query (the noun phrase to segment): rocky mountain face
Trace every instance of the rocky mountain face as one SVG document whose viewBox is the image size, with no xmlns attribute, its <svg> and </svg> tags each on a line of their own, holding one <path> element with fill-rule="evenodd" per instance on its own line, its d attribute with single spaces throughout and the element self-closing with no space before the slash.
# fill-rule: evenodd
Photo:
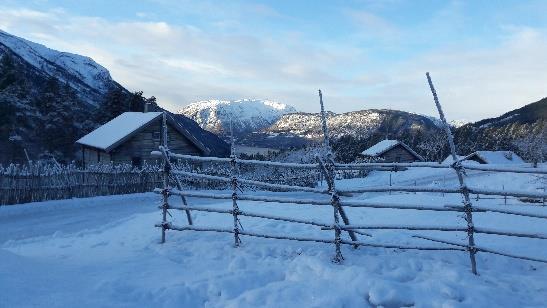
<svg viewBox="0 0 547 308">
<path fill-rule="evenodd" d="M 234 133 L 238 143 L 247 146 L 278 148 L 300 147 L 320 141 L 323 137 L 319 113 L 307 113 L 297 112 L 293 107 L 275 102 L 264 100 L 246 100 L 225 101 L 217 100 L 201 101 L 189 105 L 179 111 L 197 122 L 202 128 L 222 135 L 229 139 L 230 125 L 231 120 Z M 400 137 L 404 134 L 411 135 L 422 133 L 427 133 L 437 130 L 438 122 L 429 117 L 411 113 L 393 110 L 379 110 L 373 109 L 337 114 L 328 112 L 328 121 L 330 138 L 335 139 L 350 135 L 357 139 L 366 139 L 374 135 Z"/>
<path fill-rule="evenodd" d="M 75 158 L 74 141 L 99 125 L 125 111 L 142 109 L 146 100 L 155 105 L 154 99 L 144 99 L 141 92 L 131 93 L 111 79 L 109 72 L 90 58 L 53 50 L 46 47 L 0 31 L 0 163 L 13 162 L 24 162 L 28 159 L 36 160 L 45 155 L 52 155 L 58 160 L 67 162 Z"/>
<path fill-rule="evenodd" d="M 293 107 L 273 101 L 252 99 L 244 99 L 231 101 L 221 100 L 211 100 L 195 102 L 182 109 L 178 112 L 194 120 L 203 128 L 226 137 L 230 135 L 230 122 L 235 136 L 240 136 L 267 128 L 284 115 L 288 113 L 297 112 Z"/>
<path fill-rule="evenodd" d="M 351 136 L 356 139 L 385 138 L 399 138 L 406 135 L 424 134 L 439 130 L 437 124 L 428 117 L 406 112 L 394 110 L 383 110 L 372 109 L 338 114 L 330 112 L 327 113 L 327 121 L 329 129 L 329 137 L 334 141 L 346 136 Z M 320 113 L 291 113 L 283 116 L 270 126 L 260 131 L 244 136 L 241 142 L 251 145 L 262 146 L 268 143 L 270 147 L 281 146 L 296 146 L 309 144 L 322 140 L 323 136 L 320 117 Z"/>
</svg>

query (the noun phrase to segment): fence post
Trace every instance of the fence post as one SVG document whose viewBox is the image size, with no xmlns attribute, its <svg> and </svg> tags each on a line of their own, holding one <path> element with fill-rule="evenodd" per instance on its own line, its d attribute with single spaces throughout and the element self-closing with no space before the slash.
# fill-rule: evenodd
<svg viewBox="0 0 547 308">
<path fill-rule="evenodd" d="M 163 167 L 172 170 L 172 165 L 170 159 L 169 150 L 167 142 L 168 137 L 167 126 L 167 118 L 165 110 L 163 113 L 162 126 L 162 144 L 159 148 L 163 155 L 164 162 L 167 167 Z M 189 225 L 193 225 L 191 214 L 189 210 L 185 210 L 186 215 L 187 219 Z M 182 186 L 176 174 L 174 177 L 176 185 L 178 190 L 183 190 Z M 180 196 L 184 206 L 188 205 L 185 197 L 182 195 Z M 168 173 L 167 184 L 169 180 L 169 175 Z"/>
<path fill-rule="evenodd" d="M 234 246 L 239 247 L 241 243 L 241 240 L 239 236 L 239 217 L 238 219 L 239 210 L 237 202 L 237 196 L 238 183 L 236 173 L 236 159 L 235 155 L 231 155 L 231 163 L 230 161 L 232 179 L 231 183 L 232 187 L 232 212 L 233 216 L 234 236 Z"/>
<path fill-rule="evenodd" d="M 169 151 L 168 149 L 163 147 L 164 146 L 160 146 L 159 148 L 163 156 L 164 161 L 167 165 L 170 171 L 173 167 L 169 159 Z M 182 184 L 181 183 L 176 175 L 174 175 L 175 183 L 177 185 L 177 189 L 181 191 L 183 190 Z M 186 215 L 187 219 L 189 225 L 193 225 L 193 221 L 189 210 L 185 210 Z M 186 197 L 181 194 L 181 198 L 182 202 L 185 207 L 188 205 L 186 198 Z"/>
<path fill-rule="evenodd" d="M 327 120 L 321 90 L 319 90 L 320 105 L 321 111 L 322 130 L 324 139 L 323 141 L 324 149 L 327 161 L 323 162 L 320 158 L 319 161 L 320 167 L 323 172 L 323 175 L 328 185 L 328 188 L 331 195 L 331 202 L 333 209 L 336 253 L 333 261 L 336 263 L 340 263 L 343 259 L 340 247 L 341 241 L 341 230 L 339 227 L 339 214 L 346 225 L 350 224 L 348 217 L 340 204 L 340 199 L 335 187 L 335 165 L 332 156 L 332 150 L 329 143 Z M 353 241 L 357 241 L 358 239 L 353 231 L 347 231 Z M 354 245 L 354 249 L 359 246 Z"/>
<path fill-rule="evenodd" d="M 163 179 L 163 187 L 162 194 L 163 198 L 162 203 L 162 234 L 161 243 L 165 243 L 166 231 L 167 227 L 167 223 L 166 219 L 168 207 L 169 189 L 169 175 L 171 166 L 170 165 L 169 157 L 167 151 L 167 133 L 166 114 L 164 110 L 162 117 L 162 141 L 163 147 L 160 148 L 164 154 Z"/>
<path fill-rule="evenodd" d="M 233 131 L 232 122 L 230 118 L 230 128 L 231 140 L 230 149 L 231 153 L 230 158 L 231 175 L 232 195 L 232 209 L 234 233 L 234 246 L 239 247 L 241 243 L 241 240 L 239 236 L 239 230 L 240 222 L 238 217 L 239 211 L 237 200 L 237 191 L 238 187 L 237 174 L 237 158 L 235 152 Z"/>
<path fill-rule="evenodd" d="M 472 213 L 472 205 L 470 200 L 469 191 L 465 183 L 463 175 L 464 175 L 464 169 L 460 161 L 457 156 L 453 137 L 449 126 L 444 115 L 443 111 L 429 73 L 428 71 L 426 75 L 434 100 L 440 118 L 443 124 L 444 128 L 449 144 L 452 157 L 454 162 L 452 165 L 457 175 L 464 201 L 464 210 L 466 214 L 468 241 L 468 248 L 471 264 L 473 274 L 477 275 L 476 262 L 475 254 L 477 250 L 476 249 L 474 239 L 474 229 Z"/>
<path fill-rule="evenodd" d="M 389 195 L 391 195 L 392 191 L 391 193 L 392 179 L 392 173 L 390 170 L 389 177 L 389 184 L 390 188 Z"/>
<path fill-rule="evenodd" d="M 546 197 L 545 199 L 545 196 L 542 200 L 542 205 L 545 206 Z M 546 188 L 544 186 L 543 190 L 545 195 Z"/>
<path fill-rule="evenodd" d="M 162 197 L 163 195 L 162 202 L 162 232 L 161 243 L 165 243 L 165 241 L 167 225 L 168 224 L 166 220 L 167 218 L 168 200 L 169 196 L 169 192 L 168 181 L 169 177 L 170 167 L 167 161 L 164 163 L 163 174 L 163 182 Z"/>
</svg>

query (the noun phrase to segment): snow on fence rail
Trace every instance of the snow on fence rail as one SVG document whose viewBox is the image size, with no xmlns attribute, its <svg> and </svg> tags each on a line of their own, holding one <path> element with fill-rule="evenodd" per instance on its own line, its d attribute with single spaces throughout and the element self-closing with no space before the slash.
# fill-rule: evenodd
<svg viewBox="0 0 547 308">
<path fill-rule="evenodd" d="M 170 153 L 166 146 L 160 146 L 160 151 L 153 151 L 154 155 L 161 155 L 164 161 L 164 188 L 158 188 L 154 191 L 163 196 L 162 210 L 163 216 L 162 222 L 155 226 L 162 229 L 162 244 L 167 230 L 230 233 L 234 235 L 234 244 L 237 248 L 241 242 L 240 236 L 244 236 L 335 244 L 335 254 L 333 261 L 339 263 L 343 258 L 340 247 L 344 245 L 400 249 L 465 251 L 469 253 L 472 273 L 477 274 L 475 255 L 479 251 L 519 259 L 547 263 L 547 260 L 501 252 L 476 245 L 474 239 L 476 233 L 500 236 L 509 236 L 547 240 L 547 235 L 476 227 L 473 222 L 472 212 L 487 212 L 547 219 L 547 213 L 541 213 L 519 209 L 506 208 L 478 207 L 471 204 L 470 193 L 477 194 L 536 198 L 546 198 L 546 192 L 497 190 L 469 187 L 465 184 L 464 169 L 492 172 L 503 172 L 547 174 L 546 169 L 479 166 L 463 164 L 457 159 L 453 138 L 445 118 L 429 75 L 426 74 L 440 117 L 447 135 L 454 163 L 450 165 L 443 165 L 435 163 L 412 163 L 406 164 L 394 163 L 342 164 L 334 163 L 328 140 L 328 131 L 321 93 L 319 90 L 324 144 L 327 150 L 325 157 L 318 157 L 318 164 L 298 164 L 238 159 L 234 154 L 232 140 L 232 154 L 230 158 L 199 157 Z M 451 188 L 395 186 L 385 186 L 340 190 L 335 187 L 335 178 L 336 170 L 361 170 L 365 168 L 374 168 L 378 170 L 412 168 L 450 168 L 458 175 L 459 187 Z M 344 207 L 386 208 L 390 209 L 465 212 L 466 226 L 408 225 L 364 225 L 352 225 L 344 211 Z M 240 165 L 251 165 L 270 166 L 312 170 L 318 168 L 328 184 L 328 189 L 322 189 L 292 185 L 275 184 L 241 178 L 237 171 Z M 356 234 L 370 236 L 357 230 L 377 230 L 380 229 L 405 230 L 426 230 L 450 232 L 467 232 L 468 243 L 464 244 L 416 235 L 412 237 L 443 244 L 449 246 L 409 246 L 363 242 L 357 239 Z M 344 193 L 362 193 L 365 192 L 429 192 L 458 193 L 463 196 L 463 205 L 450 205 L 438 206 L 423 204 L 400 204 L 341 200 Z M 261 213 L 240 210 L 237 203 L 241 200 L 290 204 L 329 206 L 333 208 L 333 222 L 329 223 L 297 218 L 277 216 Z M 319 228 L 324 231 L 334 230 L 334 239 L 267 234 L 243 231 L 239 216 L 244 216 L 311 225 Z M 206 227 L 194 226 L 189 219 L 189 226 L 176 226 L 167 221 L 166 213 L 169 209 L 183 210 L 188 213 L 193 210 L 233 215 L 233 228 Z M 209 175 L 173 169 L 170 162 L 172 158 L 204 162 L 220 162 L 229 163 L 231 168 L 230 177 Z M 310 192 L 330 195 L 329 199 L 321 200 L 297 198 L 285 198 L 266 196 L 249 196 L 238 194 L 243 184 L 263 188 L 274 191 L 291 191 Z M 177 176 L 193 179 L 231 183 L 232 194 L 204 193 L 183 190 Z M 206 198 L 232 200 L 232 209 L 219 209 L 204 207 L 188 206 L 185 197 Z M 169 198 L 172 194 L 183 197 L 183 206 L 174 206 L 169 204 Z M 173 175 L 177 182 L 177 189 L 170 188 L 168 180 Z M 343 240 L 341 236 L 342 231 L 349 233 L 351 241 Z"/>
</svg>

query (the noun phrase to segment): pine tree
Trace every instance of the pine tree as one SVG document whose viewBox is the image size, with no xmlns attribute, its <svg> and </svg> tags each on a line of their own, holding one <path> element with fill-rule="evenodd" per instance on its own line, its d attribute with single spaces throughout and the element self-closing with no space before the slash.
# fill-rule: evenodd
<svg viewBox="0 0 547 308">
<path fill-rule="evenodd" d="M 107 93 L 103 102 L 99 106 L 96 112 L 94 121 L 102 125 L 107 122 L 116 117 L 124 112 L 129 111 L 129 107 L 128 103 L 124 94 L 120 88 L 111 88 Z"/>
<path fill-rule="evenodd" d="M 142 94 L 144 93 L 142 91 L 138 91 L 131 94 L 129 100 L 129 111 L 136 112 L 142 112 L 144 111 L 145 99 Z"/>
</svg>

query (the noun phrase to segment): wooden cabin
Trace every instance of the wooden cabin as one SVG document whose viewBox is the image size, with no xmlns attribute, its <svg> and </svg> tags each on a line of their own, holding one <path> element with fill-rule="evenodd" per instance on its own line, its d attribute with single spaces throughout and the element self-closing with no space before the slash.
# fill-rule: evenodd
<svg viewBox="0 0 547 308">
<path fill-rule="evenodd" d="M 417 161 L 423 161 L 423 158 L 413 150 L 407 145 L 397 140 L 386 140 L 381 141 L 373 146 L 367 149 L 361 153 L 362 158 L 366 158 L 376 160 L 380 160 L 384 162 L 410 163 Z"/>
<path fill-rule="evenodd" d="M 145 162 L 154 163 L 159 159 L 151 155 L 151 151 L 156 151 L 163 142 L 163 112 L 125 112 L 76 141 L 77 144 L 81 146 L 83 167 L 101 163 L 131 164 L 135 167 L 141 167 Z M 202 156 L 213 156 L 226 157 L 229 153 L 229 146 L 214 134 L 203 130 L 193 121 L 183 116 L 166 112 L 167 134 L 167 143 L 170 150 L 175 153 Z"/>
<path fill-rule="evenodd" d="M 474 161 L 483 164 L 521 164 L 525 163 L 521 157 L 511 151 L 476 151 L 464 157 L 462 160 Z"/>
</svg>

